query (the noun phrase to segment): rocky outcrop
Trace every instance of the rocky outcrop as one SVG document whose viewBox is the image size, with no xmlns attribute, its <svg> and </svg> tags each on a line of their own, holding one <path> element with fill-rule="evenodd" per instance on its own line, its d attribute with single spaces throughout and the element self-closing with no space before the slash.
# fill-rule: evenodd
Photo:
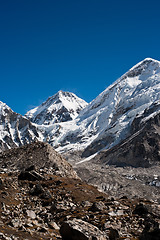
<svg viewBox="0 0 160 240">
<path fill-rule="evenodd" d="M 160 211 L 159 206 L 155 202 L 142 199 L 130 199 L 124 196 L 119 199 L 107 195 L 99 191 L 94 187 L 85 183 L 79 179 L 65 178 L 51 174 L 46 172 L 40 180 L 31 178 L 25 179 L 19 178 L 17 173 L 6 169 L 0 169 L 0 176 L 2 184 L 0 191 L 0 233 L 0 237 L 7 240 L 11 237 L 16 240 L 26 239 L 35 240 L 61 239 L 65 240 L 78 239 L 104 239 L 114 240 L 123 239 L 134 239 L 138 240 L 141 236 L 142 239 L 158 239 L 160 218 Z M 36 171 L 31 168 L 26 170 L 29 172 Z M 146 238 L 149 236 L 151 237 L 156 236 L 157 238 Z"/>
</svg>

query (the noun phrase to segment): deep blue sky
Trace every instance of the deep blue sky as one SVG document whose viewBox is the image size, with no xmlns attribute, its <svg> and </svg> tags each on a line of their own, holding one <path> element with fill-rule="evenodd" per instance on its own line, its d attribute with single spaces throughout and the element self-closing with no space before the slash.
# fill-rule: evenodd
<svg viewBox="0 0 160 240">
<path fill-rule="evenodd" d="M 134 0 L 115 0 L 111 1 L 103 0 L 0 0 L 0 100 L 6 103 L 15 111 L 22 114 L 33 107 L 38 105 L 59 90 L 71 91 L 88 102 L 92 100 L 110 84 L 113 82 L 135 64 L 147 57 L 151 57 L 160 60 L 160 1 Z"/>
</svg>

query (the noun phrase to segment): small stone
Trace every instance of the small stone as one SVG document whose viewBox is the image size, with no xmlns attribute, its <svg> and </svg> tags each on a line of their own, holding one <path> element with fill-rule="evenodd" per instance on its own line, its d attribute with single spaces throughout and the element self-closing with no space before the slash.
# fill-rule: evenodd
<svg viewBox="0 0 160 240">
<path fill-rule="evenodd" d="M 50 211 L 53 215 L 57 210 L 57 208 L 55 204 L 53 203 L 51 206 Z"/>
<path fill-rule="evenodd" d="M 9 222 L 9 226 L 10 225 L 13 227 L 18 228 L 22 226 L 22 224 L 20 220 L 18 219 L 13 219 Z"/>
<path fill-rule="evenodd" d="M 1 178 L 0 179 L 0 189 L 4 188 L 3 187 L 3 182 Z"/>
<path fill-rule="evenodd" d="M 120 216 L 124 215 L 124 214 L 123 210 L 119 210 L 115 211 L 112 211 L 108 213 L 110 216 Z"/>
<path fill-rule="evenodd" d="M 93 204 L 91 202 L 87 201 L 82 201 L 81 204 L 82 207 L 89 207 Z"/>
<path fill-rule="evenodd" d="M 34 211 L 30 210 L 26 210 L 27 216 L 31 218 L 31 219 L 35 219 L 36 217 L 36 215 Z"/>
<path fill-rule="evenodd" d="M 124 200 L 128 199 L 128 197 L 124 195 L 124 197 L 123 195 L 120 199 Z"/>
<path fill-rule="evenodd" d="M 34 170 L 35 170 L 35 166 L 33 165 L 31 165 L 31 166 L 25 169 L 25 171 L 29 171 L 27 172 Z"/>
<path fill-rule="evenodd" d="M 53 229 L 58 230 L 60 229 L 58 225 L 57 226 L 56 222 L 52 221 L 53 222 L 49 222 L 48 226 Z"/>
<path fill-rule="evenodd" d="M 52 196 L 49 190 L 44 191 L 46 190 L 44 190 L 40 197 L 43 199 L 46 199 L 47 200 L 52 198 Z"/>
<path fill-rule="evenodd" d="M 40 227 L 38 231 L 44 233 L 48 232 L 47 231 L 47 229 L 43 227 Z"/>
</svg>

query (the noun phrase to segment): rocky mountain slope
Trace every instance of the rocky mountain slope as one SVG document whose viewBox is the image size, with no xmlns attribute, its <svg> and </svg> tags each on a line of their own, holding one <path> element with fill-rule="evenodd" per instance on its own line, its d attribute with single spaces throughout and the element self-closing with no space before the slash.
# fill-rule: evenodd
<svg viewBox="0 0 160 240">
<path fill-rule="evenodd" d="M 119 166 L 147 167 L 154 165 L 160 165 L 160 101 L 153 103 L 149 108 L 147 108 L 142 115 L 135 117 L 131 125 L 130 130 L 130 136 L 115 146 L 107 150 L 101 151 L 95 158 L 95 162 L 98 162 L 102 164 L 107 164 Z"/>
<path fill-rule="evenodd" d="M 7 151 L 1 154 L 0 164 L 0 238 L 6 240 L 23 240 L 21 239 L 32 240 L 44 239 L 49 240 L 53 239 L 72 240 L 89 240 L 93 239 L 102 240 L 130 239 L 139 240 L 145 240 L 147 239 L 158 240 L 160 236 L 160 231 L 159 227 L 160 221 L 160 209 L 156 202 L 138 198 L 130 199 L 125 196 L 118 198 L 114 198 L 98 191 L 95 187 L 89 185 L 77 178 L 73 178 L 69 177 L 69 173 L 72 175 L 74 171 L 69 167 L 67 162 L 47 144 L 36 143 Z M 57 171 L 57 166 L 54 165 L 55 160 L 61 168 L 60 175 Z"/>
<path fill-rule="evenodd" d="M 72 168 L 70 164 L 47 143 L 39 142 L 35 142 L 29 145 L 25 145 L 18 148 L 13 148 L 4 152 L 0 153 L 0 168 L 5 169 L 9 171 L 13 171 L 17 170 L 22 171 L 26 169 L 32 169 L 34 172 L 35 166 L 37 171 L 46 171 L 51 174 L 55 174 L 64 177 L 78 178 L 77 174 L 76 173 Z"/>
</svg>

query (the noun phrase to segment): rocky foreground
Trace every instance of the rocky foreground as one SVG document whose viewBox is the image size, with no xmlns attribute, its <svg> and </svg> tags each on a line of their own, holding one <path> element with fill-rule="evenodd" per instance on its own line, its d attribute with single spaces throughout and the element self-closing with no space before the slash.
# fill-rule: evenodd
<svg viewBox="0 0 160 240">
<path fill-rule="evenodd" d="M 125 195 L 120 198 L 114 198 L 104 193 L 100 192 L 94 187 L 82 181 L 77 175 L 68 163 L 47 144 L 38 142 L 33 144 L 10 150 L 1 154 L 0 159 L 0 239 L 17 240 L 27 239 L 31 240 L 45 239 L 82 240 L 129 239 L 136 240 L 160 240 L 160 206 L 153 201 L 139 198 L 130 199 Z"/>
</svg>

